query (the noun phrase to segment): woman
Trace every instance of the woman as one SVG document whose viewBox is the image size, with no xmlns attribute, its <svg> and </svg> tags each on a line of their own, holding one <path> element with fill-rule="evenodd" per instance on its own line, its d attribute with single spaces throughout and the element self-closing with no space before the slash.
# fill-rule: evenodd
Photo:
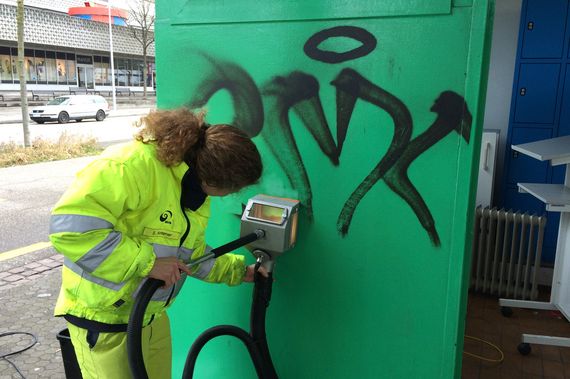
<svg viewBox="0 0 570 379">
<path fill-rule="evenodd" d="M 62 316 L 67 320 L 72 343 L 84 378 L 130 378 L 126 347 L 126 325 L 138 289 L 147 276 L 165 281 L 164 287 L 156 292 L 146 311 L 143 332 L 143 346 L 145 362 L 150 378 L 170 378 L 171 362 L 170 326 L 165 310 L 172 303 L 188 275 L 210 282 L 234 285 L 253 280 L 253 265 L 245 266 L 243 256 L 228 254 L 203 263 L 190 271 L 184 263 L 201 256 L 210 249 L 204 242 L 205 229 L 210 215 L 210 196 L 225 196 L 257 182 L 261 175 L 262 165 L 258 150 L 245 133 L 229 125 L 209 125 L 204 122 L 204 114 L 182 109 L 152 112 L 141 120 L 142 127 L 135 141 L 110 148 L 78 174 L 74 182 L 55 206 L 50 223 L 50 238 L 55 249 L 65 256 L 62 274 L 62 286 L 55 310 L 55 316 Z"/>
</svg>

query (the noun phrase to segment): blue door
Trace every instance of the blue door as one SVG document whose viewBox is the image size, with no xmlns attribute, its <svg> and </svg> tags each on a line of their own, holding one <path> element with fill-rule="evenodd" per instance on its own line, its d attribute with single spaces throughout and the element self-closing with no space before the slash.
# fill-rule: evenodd
<svg viewBox="0 0 570 379">
<path fill-rule="evenodd" d="M 526 6 L 526 12 L 524 19 L 522 30 L 522 37 L 524 41 L 522 48 L 522 58 L 561 58 L 563 53 L 565 37 L 566 18 L 568 5 L 568 0 L 528 0 Z"/>
<path fill-rule="evenodd" d="M 516 95 L 515 123 L 538 123 L 550 125 L 554 123 L 556 103 L 560 73 L 560 64 L 546 63 L 522 63 L 519 68 L 518 91 Z"/>
</svg>

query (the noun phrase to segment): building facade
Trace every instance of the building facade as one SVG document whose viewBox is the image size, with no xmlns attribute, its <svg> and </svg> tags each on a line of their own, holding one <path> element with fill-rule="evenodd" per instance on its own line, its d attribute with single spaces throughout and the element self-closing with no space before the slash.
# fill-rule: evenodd
<svg viewBox="0 0 570 379">
<path fill-rule="evenodd" d="M 98 90 L 111 90 L 112 83 L 109 24 L 83 18 L 70 16 L 68 12 L 70 8 L 84 6 L 86 2 L 79 0 L 61 0 L 57 1 L 37 0 L 25 0 L 25 57 L 24 68 L 28 89 L 67 90 L 71 87 L 83 87 Z M 114 24 L 112 28 L 115 86 L 128 87 L 133 91 L 142 91 L 145 83 L 152 88 L 155 81 L 154 58 L 154 42 L 147 50 L 147 78 L 143 78 L 143 66 L 142 45 L 132 34 L 131 30 L 126 26 Z M 19 83 L 16 66 L 17 62 L 17 14 L 16 0 L 0 0 L 0 91 L 19 90 Z"/>
</svg>

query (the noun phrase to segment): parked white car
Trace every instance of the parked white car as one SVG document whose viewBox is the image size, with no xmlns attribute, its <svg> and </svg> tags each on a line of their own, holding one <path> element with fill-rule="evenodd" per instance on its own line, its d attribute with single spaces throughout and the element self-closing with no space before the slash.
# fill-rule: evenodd
<svg viewBox="0 0 570 379">
<path fill-rule="evenodd" d="M 70 120 L 80 121 L 84 119 L 93 118 L 98 121 L 102 121 L 108 116 L 110 108 L 108 103 L 102 96 L 96 95 L 64 95 L 49 101 L 46 105 L 32 108 L 29 113 L 30 119 L 39 124 L 49 121 L 56 121 L 59 123 L 66 123 Z"/>
</svg>

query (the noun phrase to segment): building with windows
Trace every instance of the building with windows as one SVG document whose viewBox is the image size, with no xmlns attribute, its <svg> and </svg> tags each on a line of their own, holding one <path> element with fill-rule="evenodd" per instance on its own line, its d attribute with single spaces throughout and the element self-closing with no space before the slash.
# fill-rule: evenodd
<svg viewBox="0 0 570 379">
<path fill-rule="evenodd" d="M 107 11 L 106 5 L 100 4 L 97 10 L 97 4 L 78 0 L 25 0 L 25 74 L 28 90 L 45 90 L 65 91 L 72 87 L 81 87 L 97 90 L 111 91 L 110 36 L 108 23 L 100 22 L 104 20 L 101 16 L 101 6 Z M 153 88 L 155 80 L 154 57 L 154 42 L 147 50 L 147 77 L 143 79 L 143 60 L 141 43 L 132 35 L 132 31 L 123 23 L 127 12 L 113 8 L 112 17 L 113 23 L 112 27 L 115 86 L 130 88 L 131 92 L 143 90 L 143 85 Z M 16 0 L 0 0 L 0 91 L 20 90 L 16 66 L 17 60 L 17 11 Z"/>
</svg>

